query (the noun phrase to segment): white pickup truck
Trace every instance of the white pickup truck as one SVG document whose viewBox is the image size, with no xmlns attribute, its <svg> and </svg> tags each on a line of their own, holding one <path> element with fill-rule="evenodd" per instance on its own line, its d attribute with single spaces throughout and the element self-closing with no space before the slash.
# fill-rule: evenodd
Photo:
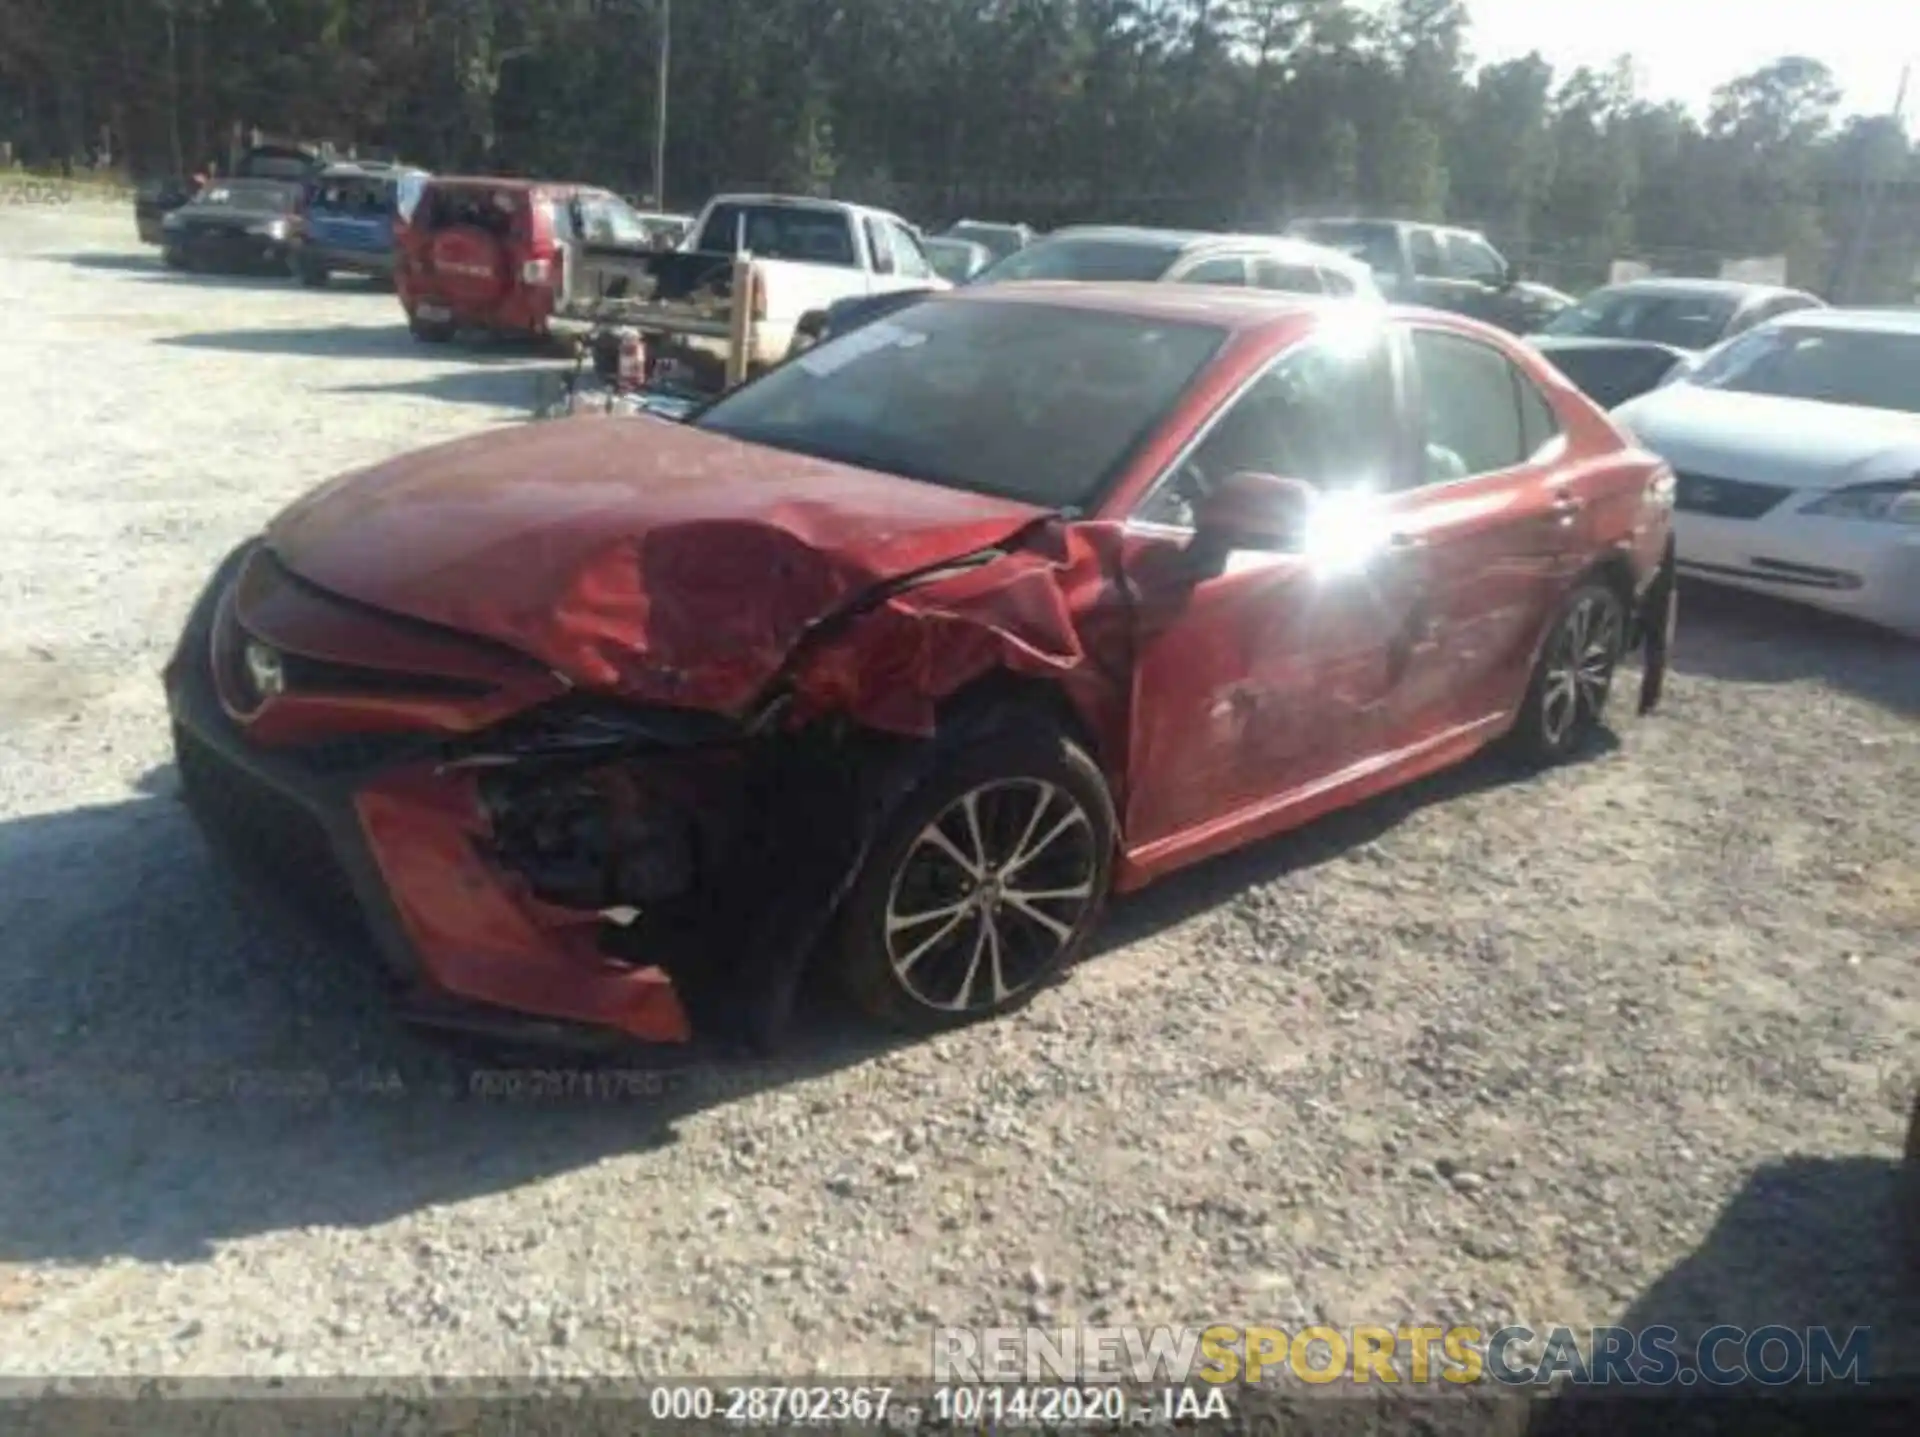
<svg viewBox="0 0 1920 1437">
<path fill-rule="evenodd" d="M 727 194 L 711 198 L 676 251 L 660 252 L 583 233 L 569 242 L 552 329 L 557 333 L 586 332 L 614 320 L 641 333 L 651 353 L 727 365 L 730 343 L 745 343 L 740 366 L 748 375 L 783 361 L 791 349 L 799 320 L 845 298 L 903 290 L 944 289 L 912 228 L 894 214 L 841 201 L 759 194 Z M 754 273 L 751 323 L 730 324 L 734 261 L 750 258 Z"/>
</svg>

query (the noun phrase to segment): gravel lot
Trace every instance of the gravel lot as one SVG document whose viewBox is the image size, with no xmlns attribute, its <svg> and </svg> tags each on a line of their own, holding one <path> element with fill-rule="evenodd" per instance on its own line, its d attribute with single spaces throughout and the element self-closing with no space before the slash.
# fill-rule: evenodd
<svg viewBox="0 0 1920 1437">
<path fill-rule="evenodd" d="M 824 1008 L 780 1065 L 701 1070 L 622 1101 L 483 1101 L 448 1056 L 393 1026 L 365 972 L 287 938 L 232 902 L 175 798 L 157 670 L 208 567 L 290 498 L 341 468 L 512 418 L 547 359 L 512 349 L 424 351 L 407 338 L 390 295 L 167 275 L 118 211 L 0 209 L 0 483 L 0 1363 L 25 1374 L 921 1373 L 935 1322 L 1420 1321 L 1874 1323 L 1881 1368 L 1912 1333 L 1891 1284 L 1886 1214 L 1905 1108 L 1920 1068 L 1920 649 L 1773 606 L 1689 593 L 1669 707 L 1588 764 L 1518 784 L 1483 764 L 1169 883 L 1117 911 L 1103 952 L 1020 1017 L 937 1041 L 885 1049 Z"/>
</svg>

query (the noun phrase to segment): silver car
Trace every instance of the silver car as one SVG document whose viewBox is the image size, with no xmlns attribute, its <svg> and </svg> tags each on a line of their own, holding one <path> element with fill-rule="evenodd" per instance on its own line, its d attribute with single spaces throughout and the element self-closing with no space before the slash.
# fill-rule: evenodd
<svg viewBox="0 0 1920 1437">
<path fill-rule="evenodd" d="M 1613 411 L 1642 444 L 1666 458 L 1677 474 L 1675 530 L 1679 570 L 1700 579 L 1778 595 L 1920 637 L 1920 310 L 1807 309 L 1764 324 L 1712 351 L 1692 372 Z"/>
</svg>

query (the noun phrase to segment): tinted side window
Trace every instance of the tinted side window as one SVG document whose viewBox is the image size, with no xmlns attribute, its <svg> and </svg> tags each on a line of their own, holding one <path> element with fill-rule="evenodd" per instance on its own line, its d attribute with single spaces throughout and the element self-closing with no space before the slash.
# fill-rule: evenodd
<svg viewBox="0 0 1920 1437">
<path fill-rule="evenodd" d="M 1528 376 L 1509 365 L 1518 396 L 1521 416 L 1523 449 L 1529 459 L 1537 457 L 1545 446 L 1560 434 L 1561 426 L 1557 415 L 1544 395 Z"/>
<path fill-rule="evenodd" d="M 1475 340 L 1435 330 L 1415 329 L 1412 335 L 1412 348 L 1420 380 L 1427 483 L 1495 472 L 1522 464 L 1527 456 L 1513 369 L 1503 354 Z"/>
<path fill-rule="evenodd" d="M 1315 294 L 1323 292 L 1320 272 L 1311 266 L 1285 263 L 1267 258 L 1258 258 L 1253 262 L 1254 286 L 1266 290 L 1296 293 Z"/>
<path fill-rule="evenodd" d="M 931 278 L 935 275 L 930 263 L 926 258 L 917 239 L 900 222 L 886 221 L 884 227 L 890 239 L 896 269 L 902 275 L 915 278 Z"/>
<path fill-rule="evenodd" d="M 1281 356 L 1212 423 L 1202 440 L 1140 507 L 1138 517 L 1151 522 L 1191 528 L 1193 505 L 1220 481 L 1236 472 L 1251 471 L 1302 479 L 1328 490 L 1391 482 L 1397 435 L 1395 387 L 1389 350 L 1384 338 L 1363 351 L 1308 341 Z"/>
<path fill-rule="evenodd" d="M 1504 272 L 1498 255 L 1486 244 L 1471 236 L 1456 233 L 1447 235 L 1447 272 L 1453 278 L 1490 284 L 1499 282 Z"/>
<path fill-rule="evenodd" d="M 891 274 L 895 272 L 895 263 L 891 245 L 885 233 L 872 218 L 864 218 L 862 225 L 874 273 Z"/>
<path fill-rule="evenodd" d="M 1431 230 L 1416 228 L 1408 232 L 1408 248 L 1414 275 L 1421 277 L 1439 277 L 1443 272 L 1442 257 L 1435 233 Z"/>
<path fill-rule="evenodd" d="M 1247 285 L 1246 262 L 1239 257 L 1221 257 L 1200 262 L 1180 277 L 1186 283 L 1241 287 Z"/>
</svg>

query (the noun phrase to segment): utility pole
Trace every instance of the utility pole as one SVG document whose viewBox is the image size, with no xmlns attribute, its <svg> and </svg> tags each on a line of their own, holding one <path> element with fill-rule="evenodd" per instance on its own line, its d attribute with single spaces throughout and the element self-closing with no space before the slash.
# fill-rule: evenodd
<svg viewBox="0 0 1920 1437">
<path fill-rule="evenodd" d="M 1833 303 L 1846 304 L 1853 298 L 1869 248 L 1869 236 L 1875 222 L 1885 178 L 1873 174 L 1874 151 L 1870 140 L 1862 146 L 1860 172 L 1864 192 L 1860 219 L 1830 296 Z M 1903 66 L 1890 116 L 1894 133 L 1905 141 L 1905 103 L 1912 67 L 1909 63 Z"/>
<path fill-rule="evenodd" d="M 657 103 L 654 165 L 655 208 L 664 212 L 667 208 L 666 181 L 666 156 L 668 113 L 668 87 L 670 54 L 671 0 L 659 0 L 659 20 L 660 30 L 658 48 Z"/>
</svg>

